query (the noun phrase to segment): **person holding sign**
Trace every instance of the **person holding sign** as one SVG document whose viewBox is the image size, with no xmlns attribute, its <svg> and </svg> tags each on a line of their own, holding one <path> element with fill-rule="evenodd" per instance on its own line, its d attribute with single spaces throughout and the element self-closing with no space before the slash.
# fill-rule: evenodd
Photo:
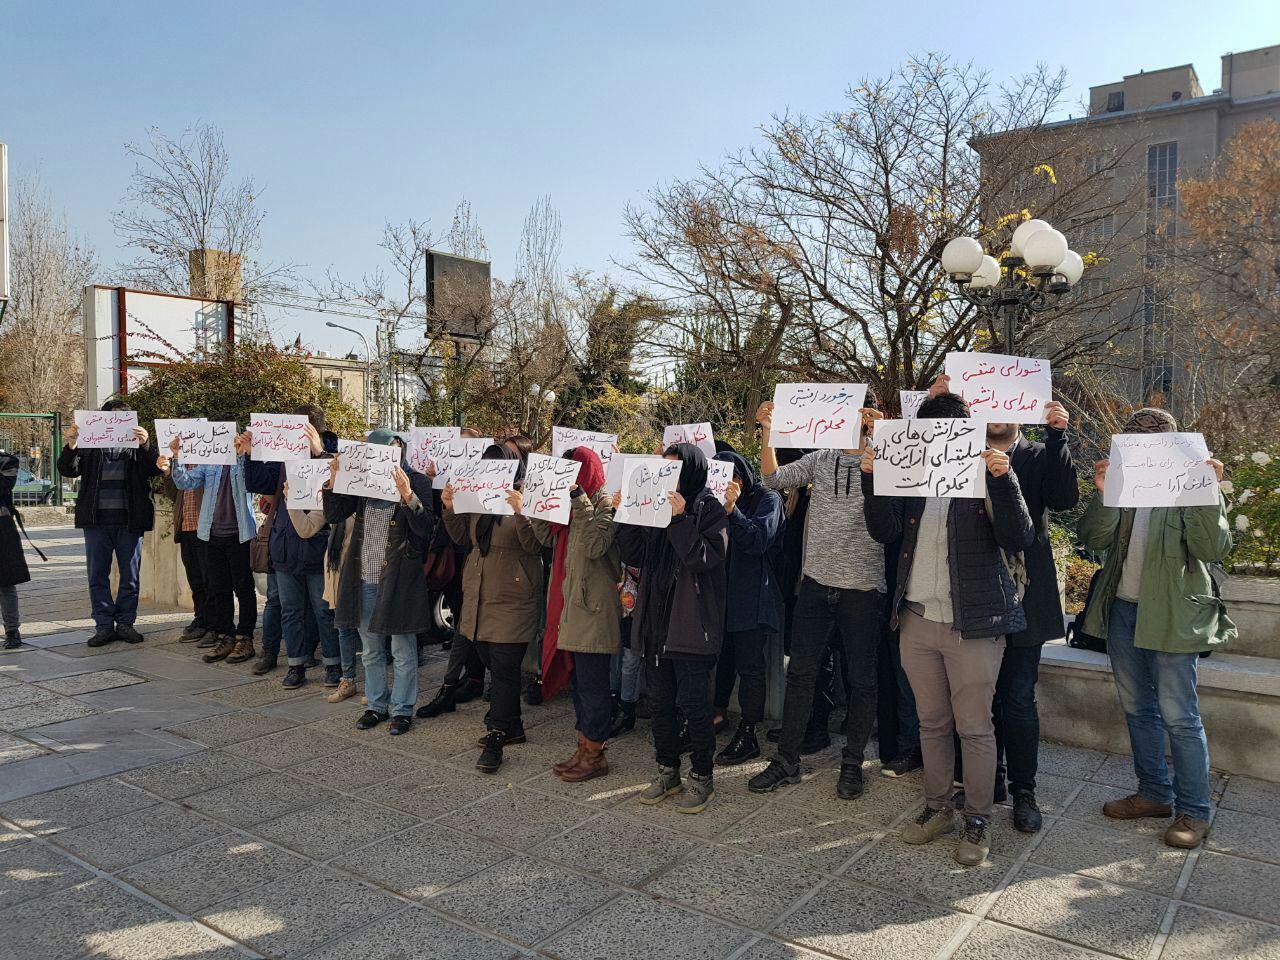
<svg viewBox="0 0 1280 960">
<path fill-rule="evenodd" d="M 869 533 L 884 545 L 902 540 L 890 607 L 890 626 L 900 630 L 901 659 L 916 699 L 925 777 L 926 808 L 900 832 L 905 843 L 924 844 L 956 829 L 951 803 L 955 760 L 954 733 L 959 733 L 964 764 L 964 828 L 954 859 L 965 867 L 982 863 L 989 851 L 988 825 L 992 811 L 996 763 L 996 750 L 991 706 L 1005 648 L 1005 635 L 1025 631 L 1027 622 L 1008 555 L 1028 550 L 1036 533 L 1007 453 L 984 449 L 987 499 L 963 497 L 877 496 L 874 492 L 875 446 L 868 445 L 861 464 L 865 516 Z M 920 405 L 919 421 L 970 417 L 967 404 L 955 394 L 941 393 Z"/>
<path fill-rule="evenodd" d="M 1210 811 L 1209 760 L 1207 742 L 1199 711 L 1196 684 L 1199 653 L 1225 648 L 1237 635 L 1213 578 L 1212 565 L 1225 561 L 1233 547 L 1225 500 L 1220 491 L 1216 506 L 1117 508 L 1103 503 L 1108 461 L 1100 461 L 1094 470 L 1097 490 L 1078 525 L 1082 547 L 1107 554 L 1098 584 L 1083 615 L 1083 631 L 1106 639 L 1120 705 L 1126 716 L 1138 789 L 1134 794 L 1102 805 L 1105 816 L 1122 820 L 1176 817 L 1163 834 L 1167 845 L 1188 849 L 1200 846 L 1208 832 Z M 1122 432 L 1129 434 L 1177 432 L 1177 421 L 1163 409 L 1147 408 L 1136 411 Z M 1211 458 L 1206 461 L 1221 482 L 1223 465 Z M 1171 778 L 1165 750 L 1172 756 L 1175 776 Z"/>
<path fill-rule="evenodd" d="M 641 794 L 641 802 L 652 806 L 680 793 L 676 806 L 680 813 L 700 814 L 714 795 L 713 758 L 716 746 L 708 684 L 723 640 L 726 596 L 727 518 L 724 508 L 706 488 L 707 458 L 701 449 L 687 442 L 668 446 L 664 458 L 681 463 L 677 489 L 668 494 L 671 519 L 666 527 L 619 524 L 614 534 L 623 562 L 641 570 L 631 635 L 633 648 L 644 652 L 646 684 L 653 702 L 652 730 L 659 774 Z M 680 741 L 678 711 L 684 715 L 692 745 L 691 774 L 687 789 L 680 776 Z M 621 490 L 612 498 L 615 512 L 623 500 Z"/>
<path fill-rule="evenodd" d="M 144 637 L 135 629 L 139 592 L 139 577 L 143 536 L 154 526 L 154 508 L 149 480 L 163 474 L 156 450 L 147 447 L 148 432 L 137 426 L 131 432 L 137 446 L 78 448 L 78 428 L 72 424 L 64 428 L 64 445 L 57 463 L 61 477 L 82 480 L 75 508 L 75 526 L 83 531 L 89 587 L 95 632 L 86 645 L 96 648 L 118 639 L 131 643 L 141 643 Z M 128 411 L 130 406 L 122 400 L 112 399 L 103 404 L 103 412 Z M 110 577 L 113 557 L 120 577 L 113 597 Z"/>
<path fill-rule="evenodd" d="M 504 746 L 526 742 L 521 712 L 521 664 L 539 626 L 543 593 L 542 545 L 524 513 L 520 489 L 524 466 L 519 464 L 514 487 L 507 492 L 507 502 L 515 514 L 499 515 L 487 513 L 459 514 L 454 512 L 454 490 L 449 484 L 442 493 L 445 526 L 456 544 L 471 551 L 466 560 L 463 578 L 463 603 L 457 630 L 472 640 L 482 661 L 492 675 L 492 695 L 487 723 L 488 731 L 480 740 L 482 751 L 476 763 L 479 771 L 494 774 L 502 764 Z M 481 455 L 483 460 L 519 461 L 519 454 L 506 444 L 493 444 Z"/>
<path fill-rule="evenodd" d="M 367 709 L 356 722 L 356 729 L 369 730 L 388 720 L 390 736 L 406 734 L 411 727 L 418 690 L 417 634 L 427 630 L 432 621 L 432 596 L 427 587 L 422 562 L 433 527 L 430 479 L 416 471 L 395 465 L 391 472 L 397 498 L 389 501 L 376 495 L 360 496 L 333 492 L 333 484 L 341 468 L 341 452 L 330 459 L 331 477 L 323 496 L 325 520 L 335 528 L 356 517 L 339 559 L 335 628 L 359 630 L 362 639 Z M 390 429 L 380 428 L 369 432 L 366 444 L 386 447 L 395 439 Z M 387 689 L 388 657 L 392 663 L 393 684 Z"/>
<path fill-rule="evenodd" d="M 20 517 L 14 504 L 13 491 L 18 478 L 19 459 L 0 447 L 0 616 L 4 629 L 3 650 L 13 650 L 22 647 L 20 628 L 21 621 L 17 586 L 31 580 L 19 534 Z"/>
<path fill-rule="evenodd" d="M 603 750 L 612 726 L 611 662 L 620 647 L 621 605 L 618 592 L 621 564 L 614 543 L 613 507 L 611 497 L 603 490 L 605 473 L 600 457 L 586 446 L 566 450 L 563 461 L 580 465 L 569 495 L 570 516 L 566 525 L 532 518 L 533 530 L 542 543 L 554 549 L 542 650 L 544 683 L 550 697 L 557 691 L 550 686 L 558 677 L 553 665 L 559 650 L 572 655 L 571 683 L 578 736 L 577 748 L 567 760 L 552 766 L 554 774 L 565 782 L 581 782 L 606 775 L 610 769 Z"/>
</svg>

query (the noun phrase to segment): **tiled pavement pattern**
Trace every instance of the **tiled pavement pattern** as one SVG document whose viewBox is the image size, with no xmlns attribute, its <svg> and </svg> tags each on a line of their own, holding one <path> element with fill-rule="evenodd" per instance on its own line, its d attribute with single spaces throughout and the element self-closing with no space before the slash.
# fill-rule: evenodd
<svg viewBox="0 0 1280 960">
<path fill-rule="evenodd" d="M 475 702 L 398 738 L 353 729 L 359 701 L 329 706 L 318 683 L 289 694 L 275 677 L 255 681 L 244 666 L 205 666 L 173 638 L 174 617 L 157 614 L 145 645 L 89 655 L 82 642 L 64 644 L 85 604 L 73 535 L 41 533 L 57 555 L 58 575 L 41 570 L 40 599 L 25 609 L 58 611 L 56 624 L 29 624 L 52 645 L 0 657 L 0 716 L 15 710 L 0 745 L 0 959 L 94 958 L 121 960 L 228 960 L 239 957 L 387 960 L 537 956 L 571 958 L 962 958 L 966 960 L 1116 956 L 1137 960 L 1280 956 L 1280 786 L 1227 775 L 1218 783 L 1214 830 L 1207 849 L 1188 854 L 1163 847 L 1153 826 L 1104 823 L 1097 807 L 1130 783 L 1126 758 L 1046 744 L 1042 758 L 1045 831 L 1029 838 L 1009 828 L 1007 808 L 998 811 L 990 863 L 965 871 L 948 858 L 953 840 L 910 849 L 894 831 L 917 808 L 919 783 L 886 781 L 869 762 L 867 796 L 847 803 L 833 796 L 838 747 L 809 760 L 804 784 L 768 797 L 750 795 L 744 781 L 763 764 L 718 773 L 716 800 L 700 817 L 640 806 L 633 797 L 652 771 L 646 733 L 640 728 L 611 747 L 612 775 L 577 787 L 563 784 L 546 771 L 573 744 L 572 721 L 564 699 L 526 711 L 530 743 L 510 749 L 502 772 L 490 778 L 473 769 L 484 704 Z M 444 665 L 437 657 L 422 668 L 424 697 L 434 689 Z"/>
</svg>

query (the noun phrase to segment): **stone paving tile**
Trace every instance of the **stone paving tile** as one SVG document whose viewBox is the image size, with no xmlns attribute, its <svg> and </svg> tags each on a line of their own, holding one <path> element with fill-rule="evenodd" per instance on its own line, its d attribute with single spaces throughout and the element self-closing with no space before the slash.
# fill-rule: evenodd
<svg viewBox="0 0 1280 960">
<path fill-rule="evenodd" d="M 379 784 L 422 768 L 425 764 L 421 760 L 369 746 L 351 746 L 349 739 L 341 745 L 347 749 L 290 766 L 285 772 L 298 778 L 319 783 L 346 792 L 354 792 Z"/>
<path fill-rule="evenodd" d="M 855 958 L 882 956 L 912 960 L 931 957 L 954 936 L 964 922 L 962 916 L 935 906 L 922 904 L 857 883 L 837 879 L 819 890 L 815 896 L 775 926 L 773 935 L 840 957 Z"/>
<path fill-rule="evenodd" d="M 1164 899 L 1096 879 L 1026 865 L 1017 875 L 989 912 L 989 918 L 1134 960 L 1145 960 L 1155 940 L 1168 905 Z"/>
<path fill-rule="evenodd" d="M 503 784 L 487 778 L 474 777 L 449 767 L 422 763 L 401 776 L 358 792 L 377 802 L 425 819 L 432 819 L 489 796 L 502 789 Z"/>
<path fill-rule="evenodd" d="M 583 803 L 604 808 L 611 807 L 632 799 L 649 784 L 653 772 L 650 765 L 640 769 L 634 765 L 621 766 L 611 763 L 610 774 L 582 783 L 566 783 L 548 771 L 524 782 L 524 786 L 554 795 L 561 796 Z"/>
<path fill-rule="evenodd" d="M 167 732 L 214 748 L 218 748 L 271 734 L 293 726 L 289 721 L 276 717 L 268 717 L 252 713 L 231 713 L 206 718 L 170 727 Z"/>
<path fill-rule="evenodd" d="M 1280 955 L 1280 928 L 1250 920 L 1222 915 L 1183 904 L 1179 906 L 1169 938 L 1161 955 L 1161 960 L 1220 960 L 1225 957 L 1234 960 L 1276 960 Z"/>
<path fill-rule="evenodd" d="M 1206 847 L 1212 850 L 1235 854 L 1280 864 L 1280 821 L 1266 817 L 1240 811 L 1220 808 L 1214 818 L 1211 830 L 1206 840 Z"/>
<path fill-rule="evenodd" d="M 574 826 L 592 816 L 592 810 L 517 787 L 513 787 L 441 818 L 439 822 L 481 837 L 519 848 L 526 849 Z"/>
<path fill-rule="evenodd" d="M 189 757 L 145 767 L 122 775 L 121 780 L 169 799 L 179 799 L 217 787 L 243 780 L 269 772 L 268 768 L 242 758 L 215 751 L 204 751 Z"/>
<path fill-rule="evenodd" d="M 387 916 L 334 943 L 308 955 L 307 960 L 370 960 L 374 958 L 425 960 L 509 960 L 516 952 L 516 948 L 497 940 L 490 939 L 421 908 L 411 907 L 402 912 Z"/>
<path fill-rule="evenodd" d="M 1129 832 L 1102 828 L 1064 819 L 1049 827 L 1043 840 L 1030 856 L 1031 862 L 1140 889 L 1171 898 L 1187 858 L 1187 851 L 1171 848 L 1158 839 Z"/>
<path fill-rule="evenodd" d="M 53 700 L 0 710 L 0 731 L 10 732 L 34 729 L 61 722 L 96 715 L 98 711 L 72 700 L 53 695 Z"/>
<path fill-rule="evenodd" d="M 121 670 L 106 670 L 49 679 L 39 682 L 40 686 L 55 693 L 67 696 L 71 696 L 148 682 L 147 678 L 138 676 Z"/>
<path fill-rule="evenodd" d="M 516 856 L 460 881 L 427 901 L 431 907 L 458 917 L 474 926 L 492 930 L 509 939 L 531 946 L 612 899 L 618 892 L 617 888 L 527 856 Z"/>
<path fill-rule="evenodd" d="M 750 936 L 746 932 L 692 912 L 635 894 L 624 894 L 587 918 L 541 944 L 540 951 L 564 960 L 646 960 L 673 955 L 673 945 L 678 945 L 678 956 L 683 960 L 721 960 L 743 944 Z"/>
<path fill-rule="evenodd" d="M 134 955 L 114 952 L 115 946 L 128 940 L 128 932 L 173 920 L 168 914 L 104 880 L 91 880 L 59 891 L 42 898 L 0 911 L 0 944 L 22 944 L 20 960 L 57 960 L 85 956 L 86 949 L 93 949 L 92 957 L 130 957 Z"/>
<path fill-rule="evenodd" d="M 845 876 L 892 892 L 909 891 L 916 897 L 957 910 L 976 912 L 1009 871 L 1011 862 L 999 857 L 991 858 L 976 867 L 963 867 L 953 858 L 958 839 L 954 836 L 944 837 L 926 845 L 914 846 L 903 843 L 896 835 L 889 835 L 858 857 Z"/>
<path fill-rule="evenodd" d="M 884 828 L 853 818 L 837 818 L 791 806 L 772 805 L 736 825 L 717 839 L 720 844 L 787 861 L 801 868 L 828 873 L 834 873 L 858 851 L 879 837 Z"/>
<path fill-rule="evenodd" d="M 185 798 L 182 803 L 201 813 L 236 826 L 246 827 L 315 805 L 336 795 L 332 791 L 277 773 L 267 774 L 214 788 Z"/>
<path fill-rule="evenodd" d="M 229 745 L 223 748 L 223 752 L 275 768 L 282 768 L 336 753 L 349 747 L 350 741 L 336 736 L 302 727 L 293 727 L 266 736 Z"/>
<path fill-rule="evenodd" d="M 1020 832 L 1012 826 L 1011 812 L 1006 812 L 1006 808 L 998 807 L 988 827 L 988 838 L 992 855 L 1009 859 L 1017 858 L 1031 845 L 1036 841 L 1040 834 L 1028 834 Z M 1047 818 L 1041 832 L 1049 829 L 1055 821 Z"/>
<path fill-rule="evenodd" d="M 167 918 L 142 923 L 122 929 L 90 936 L 87 941 L 94 951 L 88 956 L 94 960 L 222 960 L 243 960 L 245 954 L 236 947 L 215 937 L 193 922 Z"/>
<path fill-rule="evenodd" d="M 511 856 L 510 852 L 461 832 L 434 824 L 425 824 L 398 836 L 390 843 L 374 843 L 348 853 L 332 862 L 332 866 L 352 872 L 413 899 L 423 899 L 433 896 L 452 884 Z"/>
<path fill-rule="evenodd" d="M 568 832 L 534 848 L 532 853 L 624 885 L 637 886 L 654 873 L 700 844 L 694 838 L 645 823 L 640 820 L 620 817 L 612 812 L 588 821 Z"/>
<path fill-rule="evenodd" d="M 1077 780 L 1088 779 L 1100 770 L 1110 755 L 1103 752 L 1042 741 L 1039 747 L 1038 769 L 1047 774 Z"/>
<path fill-rule="evenodd" d="M 183 913 L 192 914 L 236 894 L 311 867 L 308 861 L 294 854 L 240 834 L 228 833 L 214 839 L 157 858 L 122 871 L 120 878 Z"/>
<path fill-rule="evenodd" d="M 1280 784 L 1266 782 L 1243 776 L 1233 776 L 1228 781 L 1220 806 L 1230 809 L 1251 813 L 1280 820 Z"/>
<path fill-rule="evenodd" d="M 739 960 L 822 960 L 822 955 L 810 951 L 796 945 L 766 938 L 761 938 L 749 947 L 746 951 L 739 955 Z"/>
<path fill-rule="evenodd" d="M 313 869 L 281 878 L 264 887 L 236 895 L 200 913 L 199 918 L 225 934 L 273 956 L 284 958 L 296 957 L 325 943 L 339 934 L 400 909 L 402 903 L 391 896 L 324 869 Z"/>
<path fill-rule="evenodd" d="M 0 689 L 0 711 L 8 710 L 15 707 L 28 706 L 45 702 L 51 702 L 59 699 L 55 693 L 32 684 L 24 683 Z"/>
<path fill-rule="evenodd" d="M 1086 949 L 989 922 L 984 922 L 968 934 L 959 948 L 953 956 L 954 960 L 1025 960 L 1030 957 L 1039 960 L 1084 960 L 1103 956 Z"/>
<path fill-rule="evenodd" d="M 741 795 L 717 792 L 703 812 L 695 815 L 681 813 L 671 799 L 654 806 L 642 805 L 637 798 L 614 808 L 629 817 L 653 825 L 709 839 L 719 836 L 750 815 L 762 809 L 767 802 L 765 798 L 754 795 Z"/>
<path fill-rule="evenodd" d="M 714 846 L 695 850 L 646 885 L 647 891 L 747 927 L 765 931 L 793 903 L 824 879 L 822 874 L 776 863 L 757 856 Z"/>
<path fill-rule="evenodd" d="M 1183 899 L 1207 906 L 1267 921 L 1274 924 L 1280 924 L 1280 900 L 1276 897 L 1280 888 L 1280 865 L 1273 864 L 1205 851 L 1199 856 Z"/>
<path fill-rule="evenodd" d="M 0 765 L 40 756 L 48 752 L 44 748 L 19 737 L 4 733 L 0 733 Z"/>
<path fill-rule="evenodd" d="M 55 838 L 58 845 L 107 872 L 114 872 L 130 865 L 209 840 L 225 832 L 224 827 L 176 807 L 162 804 L 136 811 L 111 820 L 103 821 L 60 833 Z"/>
<path fill-rule="evenodd" d="M 1120 799 L 1131 794 L 1133 790 L 1086 783 L 1078 796 L 1068 807 L 1064 813 L 1066 817 L 1094 826 L 1156 838 L 1160 838 L 1173 818 L 1149 818 L 1127 821 L 1108 818 L 1101 812 L 1104 802 L 1114 799 Z"/>
<path fill-rule="evenodd" d="M 1080 785 L 1081 780 L 1057 776 L 1049 774 L 1038 773 L 1036 777 L 1036 797 L 1038 805 L 1044 813 L 1059 813 L 1065 808 L 1068 799 Z M 1006 807 L 1011 809 L 1011 805 L 1007 803 Z"/>
<path fill-rule="evenodd" d="M 0 809 L 1 813 L 18 825 L 39 834 L 48 834 L 119 816 L 141 808 L 153 806 L 157 801 L 140 791 L 110 779 L 101 779 L 71 786 L 4 804 Z"/>
<path fill-rule="evenodd" d="M 343 852 L 415 826 L 421 822 L 417 817 L 369 804 L 354 806 L 350 797 L 338 796 L 313 806 L 256 825 L 252 832 L 269 840 L 319 860 L 326 860 Z"/>
<path fill-rule="evenodd" d="M 92 874 L 47 845 L 31 840 L 0 845 L 0 905 L 9 906 L 45 896 L 65 887 L 92 879 Z"/>
<path fill-rule="evenodd" d="M 861 797 L 851 800 L 842 800 L 835 794 L 839 769 L 823 769 L 797 786 L 779 788 L 775 795 L 780 802 L 796 806 L 837 818 L 857 817 L 862 820 L 886 825 L 905 813 L 918 807 L 924 800 L 920 786 L 909 782 L 903 783 L 879 776 L 866 778 L 866 790 Z"/>
<path fill-rule="evenodd" d="M 210 698 L 229 705 L 242 708 L 256 707 L 304 696 L 317 696 L 321 686 L 309 684 L 299 688 L 289 689 L 282 687 L 280 678 L 272 676 L 264 680 L 243 683 L 210 692 Z"/>
</svg>

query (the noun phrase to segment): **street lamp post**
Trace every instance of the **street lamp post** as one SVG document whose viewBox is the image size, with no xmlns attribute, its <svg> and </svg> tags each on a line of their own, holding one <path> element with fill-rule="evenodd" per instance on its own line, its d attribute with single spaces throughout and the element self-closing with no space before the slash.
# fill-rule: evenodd
<svg viewBox="0 0 1280 960">
<path fill-rule="evenodd" d="M 372 426 L 370 419 L 370 405 L 369 386 L 372 375 L 373 354 L 366 336 L 358 330 L 329 320 L 325 326 L 352 333 L 359 337 L 366 349 L 366 367 L 363 393 L 364 415 L 366 427 Z"/>
<path fill-rule="evenodd" d="M 1081 257 L 1069 248 L 1065 236 L 1043 220 L 1024 221 L 1013 233 L 1009 254 L 999 260 L 985 253 L 978 240 L 968 237 L 957 237 L 948 242 L 941 253 L 942 266 L 956 285 L 962 297 L 991 318 L 1002 321 L 1005 353 L 1014 354 L 1015 324 L 1031 315 L 1055 307 L 1058 300 L 1080 280 L 1084 267 Z"/>
</svg>

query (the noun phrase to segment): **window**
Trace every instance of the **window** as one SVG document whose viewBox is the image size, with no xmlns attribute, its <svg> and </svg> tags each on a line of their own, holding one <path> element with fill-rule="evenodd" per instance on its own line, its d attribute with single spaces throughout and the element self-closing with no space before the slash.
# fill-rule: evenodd
<svg viewBox="0 0 1280 960">
<path fill-rule="evenodd" d="M 325 378 L 325 386 L 341 394 L 343 384 L 341 378 L 335 377 Z"/>
<path fill-rule="evenodd" d="M 1083 246 L 1102 244 L 1113 236 L 1115 232 L 1114 214 L 1108 214 L 1085 221 L 1082 217 L 1075 231 L 1077 242 Z"/>
<path fill-rule="evenodd" d="M 1100 299 L 1109 292 L 1109 277 L 1091 277 L 1083 279 L 1076 284 L 1075 289 L 1078 298 L 1083 301 L 1092 301 Z"/>
<path fill-rule="evenodd" d="M 1108 94 L 1106 112 L 1118 112 L 1124 110 L 1124 91 L 1115 91 Z"/>
<path fill-rule="evenodd" d="M 1084 159 L 1084 167 L 1086 176 L 1114 177 L 1115 172 L 1113 164 L 1114 156 L 1111 152 L 1100 152 L 1086 155 Z"/>
</svg>

